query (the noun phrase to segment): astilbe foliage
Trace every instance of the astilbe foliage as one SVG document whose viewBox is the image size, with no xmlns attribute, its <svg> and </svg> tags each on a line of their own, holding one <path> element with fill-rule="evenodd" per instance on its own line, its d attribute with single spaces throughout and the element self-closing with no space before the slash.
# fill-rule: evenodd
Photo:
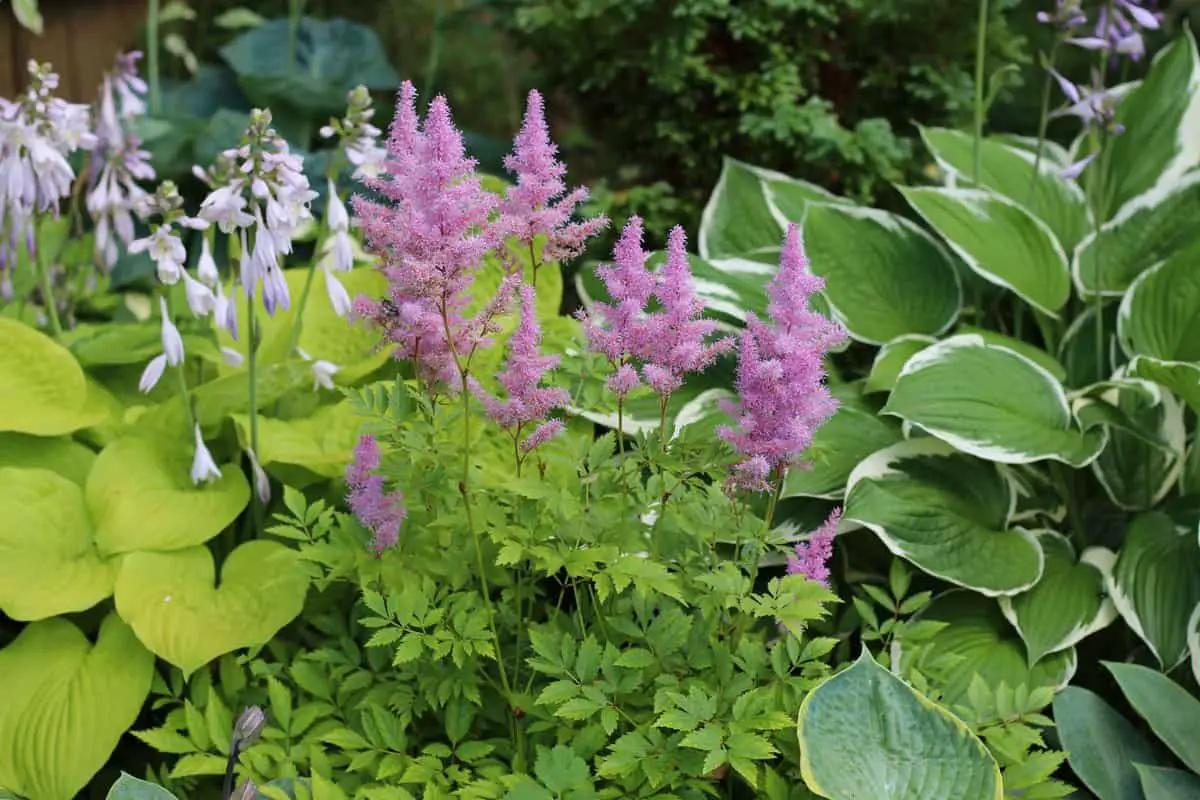
<svg viewBox="0 0 1200 800">
<path fill-rule="evenodd" d="M 779 270 L 768 285 L 768 323 L 749 313 L 741 339 L 736 382 L 738 401 L 725 403 L 726 411 L 736 418 L 737 428 L 726 426 L 717 431 L 742 456 L 730 481 L 734 486 L 756 491 L 769 490 L 772 480 L 780 480 L 788 468 L 798 465 L 816 430 L 837 411 L 837 403 L 825 383 L 824 355 L 845 339 L 844 329 L 807 307 L 810 297 L 824 287 L 824 280 L 810 271 L 797 227 L 792 223 L 785 234 Z"/>
</svg>

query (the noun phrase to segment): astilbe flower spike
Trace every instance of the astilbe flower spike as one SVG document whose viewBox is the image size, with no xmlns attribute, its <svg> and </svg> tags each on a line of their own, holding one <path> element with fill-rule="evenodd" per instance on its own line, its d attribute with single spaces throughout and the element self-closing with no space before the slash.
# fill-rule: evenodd
<svg viewBox="0 0 1200 800">
<path fill-rule="evenodd" d="M 560 357 L 541 353 L 541 330 L 537 319 L 536 294 L 533 286 L 526 284 L 521 287 L 521 322 L 509 342 L 510 350 L 505 369 L 496 376 L 507 393 L 507 399 L 501 400 L 490 395 L 477 383 L 472 383 L 471 389 L 481 400 L 490 418 L 519 438 L 526 426 L 540 423 L 521 444 L 523 452 L 529 452 L 562 431 L 562 423 L 558 420 L 544 421 L 554 409 L 565 407 L 570 401 L 570 394 L 562 388 L 541 386 L 545 373 L 558 365 Z"/>
<path fill-rule="evenodd" d="M 403 503 L 403 495 L 400 491 L 384 492 L 384 477 L 377 473 L 382 461 L 381 451 L 375 436 L 367 434 L 361 436 L 354 450 L 353 459 L 346 471 L 346 482 L 349 489 L 347 500 L 350 509 L 359 521 L 373 533 L 370 549 L 379 554 L 397 543 L 400 527 L 408 512 Z"/>
<path fill-rule="evenodd" d="M 828 563 L 832 555 L 834 541 L 842 514 L 842 509 L 837 507 L 817 530 L 813 532 L 808 540 L 794 546 L 794 556 L 789 557 L 787 564 L 787 574 L 801 575 L 829 589 L 829 571 Z"/>
<path fill-rule="evenodd" d="M 742 457 L 729 481 L 733 487 L 762 491 L 770 489 L 770 480 L 780 481 L 788 468 L 799 465 L 801 457 L 810 444 L 815 431 L 836 411 L 837 403 L 824 382 L 823 356 L 846 337 L 842 328 L 807 307 L 811 295 L 824 287 L 824 280 L 810 272 L 797 227 L 793 223 L 787 230 L 781 255 L 780 269 L 768 285 L 768 324 L 749 313 L 741 339 L 736 381 L 738 401 L 725 403 L 725 410 L 736 418 L 736 427 L 724 426 L 717 431 Z"/>
</svg>

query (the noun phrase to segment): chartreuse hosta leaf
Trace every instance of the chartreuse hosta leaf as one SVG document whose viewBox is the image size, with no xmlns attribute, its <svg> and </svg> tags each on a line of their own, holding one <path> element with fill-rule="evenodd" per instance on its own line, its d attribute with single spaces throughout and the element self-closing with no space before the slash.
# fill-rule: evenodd
<svg viewBox="0 0 1200 800">
<path fill-rule="evenodd" d="M 1164 743 L 1181 762 L 1194 772 L 1200 773 L 1200 701 L 1184 688 L 1170 678 L 1155 670 L 1135 664 L 1110 662 L 1103 663 L 1114 677 L 1132 708 L 1146 721 L 1158 739 Z"/>
<path fill-rule="evenodd" d="M 16 620 L 27 621 L 86 610 L 111 595 L 116 565 L 105 561 L 97 550 L 83 492 L 79 485 L 55 472 L 40 468 L 5 468 L 0 469 L 0 538 L 0 612 Z"/>
<path fill-rule="evenodd" d="M 937 439 L 923 438 L 898 443 L 868 457 L 855 468 L 847 482 L 844 519 L 871 529 L 892 552 L 914 563 L 926 573 L 988 595 L 1017 594 L 1036 584 L 1043 571 L 1043 554 L 1034 536 L 1026 530 L 1008 527 L 1015 500 L 1012 486 L 994 465 L 959 452 Z"/>
<path fill-rule="evenodd" d="M 1039 166 L 1037 181 L 1033 181 L 1035 153 L 987 137 L 981 142 L 980 181 L 982 186 L 1021 205 L 1048 225 L 1064 251 L 1070 252 L 1085 234 L 1089 225 L 1084 192 L 1077 184 L 1059 177 L 1062 166 L 1045 152 Z M 973 185 L 974 163 L 974 137 L 965 132 L 942 128 L 922 128 L 921 133 L 926 145 L 942 170 L 953 177 L 957 186 Z"/>
<path fill-rule="evenodd" d="M 880 345 L 907 334 L 937 335 L 948 329 L 958 316 L 962 300 L 961 284 L 951 260 L 937 241 L 914 223 L 884 211 L 847 205 L 815 204 L 810 207 L 804 221 L 805 244 L 812 271 L 826 279 L 823 295 L 832 313 L 855 340 Z"/>
<path fill-rule="evenodd" d="M 1105 296 L 1120 296 L 1146 270 L 1200 240 L 1200 233 L 1193 221 L 1200 215 L 1200 170 L 1193 170 L 1178 181 L 1138 196 L 1129 202 L 1097 232 L 1088 236 L 1075 250 L 1072 268 L 1074 281 L 1080 295 L 1090 298 L 1099 293 Z"/>
<path fill-rule="evenodd" d="M 1077 669 L 1077 656 L 1074 648 L 1068 648 L 1044 657 L 1031 667 L 1027 658 L 1025 645 L 1006 620 L 997 602 L 981 595 L 960 590 L 952 590 L 939 596 L 920 615 L 921 619 L 949 623 L 930 640 L 931 653 L 956 657 L 945 675 L 931 676 L 942 691 L 942 702 L 954 709 L 970 705 L 969 690 L 975 675 L 982 677 L 988 686 L 996 689 L 1003 683 L 1011 689 L 1024 685 L 1029 692 L 1038 689 L 1058 689 L 1066 685 Z"/>
<path fill-rule="evenodd" d="M 945 708 L 931 701 L 875 662 L 866 649 L 854 665 L 821 683 L 806 696 L 800 708 L 798 727 L 801 755 L 801 774 L 807 787 L 820 797 L 835 800 L 931 800 L 935 798 L 969 798 L 980 800 L 998 800 L 1004 796 L 999 767 L 984 745 L 963 722 Z"/>
<path fill-rule="evenodd" d="M 1016 464 L 1055 459 L 1079 468 L 1091 462 L 1105 446 L 1106 430 L 1102 426 L 1083 431 L 1072 416 L 1062 384 L 1042 366 L 1011 349 L 987 343 L 981 336 L 969 334 L 950 337 L 917 353 L 905 365 L 882 413 L 893 414 L 976 457 L 1003 463 Z"/>
<path fill-rule="evenodd" d="M 102 622 L 94 645 L 71 622 L 55 618 L 29 624 L 0 654 L 0 686 L 4 686 L 4 701 L 0 705 L 0 787 L 19 796 L 41 800 L 71 800 L 108 760 L 120 738 L 135 721 L 148 694 L 153 676 L 154 659 L 116 614 L 109 614 Z"/>
<path fill-rule="evenodd" d="M 322 406 L 309 416 L 297 419 L 283 420 L 260 416 L 257 421 L 259 446 L 257 455 L 262 465 L 283 464 L 303 466 L 319 475 L 332 478 L 342 475 L 351 458 L 363 421 L 350 402 L 344 401 L 333 405 Z M 249 440 L 249 416 L 234 414 L 233 418 L 245 442 Z"/>
<path fill-rule="evenodd" d="M 1024 641 L 1030 666 L 1045 656 L 1071 647 L 1117 619 L 1116 609 L 1106 595 L 1106 582 L 1116 555 L 1102 547 L 1089 548 L 1078 558 L 1068 539 L 1054 531 L 1040 530 L 1035 532 L 1045 556 L 1045 565 L 1042 579 L 1033 587 L 1020 595 L 999 598 L 1000 608 Z"/>
<path fill-rule="evenodd" d="M 1123 97 L 1117 107 L 1116 121 L 1125 127 L 1124 134 L 1106 143 L 1105 164 L 1108 170 L 1103 185 L 1109 187 L 1107 205 L 1110 215 L 1136 198 L 1174 184 L 1189 170 L 1200 164 L 1200 64 L 1195 41 L 1188 27 L 1182 26 L 1183 32 L 1174 42 L 1157 54 L 1145 79 L 1135 88 Z"/>
<path fill-rule="evenodd" d="M 215 481 L 195 486 L 190 479 L 191 452 L 176 440 L 168 438 L 125 437 L 111 444 L 99 454 L 88 477 L 85 493 L 97 544 L 102 554 L 112 555 L 141 550 L 174 550 L 204 543 L 232 523 L 249 502 L 250 491 L 248 482 L 237 463 L 220 465 L 222 476 Z"/>
<path fill-rule="evenodd" d="M 52 470 L 82 487 L 96 455 L 92 450 L 68 437 L 39 437 L 13 433 L 0 433 L 0 467 L 36 467 Z"/>
<path fill-rule="evenodd" d="M 167 553 L 141 551 L 124 556 L 115 583 L 116 608 L 150 651 L 189 674 L 221 655 L 245 647 L 262 645 L 301 613 L 308 586 L 308 577 L 295 551 L 271 541 L 253 540 L 240 545 L 225 559 L 218 584 L 212 553 L 203 546 Z"/>
<path fill-rule="evenodd" d="M 0 317 L 0 432 L 9 431 L 45 436 L 54 436 L 68 433 L 100 423 L 104 416 L 96 406 L 88 404 L 88 392 L 83 370 L 68 350 L 41 332 L 14 320 Z"/>
<path fill-rule="evenodd" d="M 1197 774 L 1167 767 L 1157 767 L 1140 764 L 1134 764 L 1138 774 L 1145 800 L 1200 800 L 1200 778 Z"/>
<path fill-rule="evenodd" d="M 1082 783 L 1101 800 L 1137 800 L 1142 797 L 1136 764 L 1155 765 L 1159 760 L 1150 744 L 1133 725 L 1095 693 L 1081 687 L 1070 686 L 1055 696 L 1053 703 L 1054 720 L 1071 768 Z"/>
<path fill-rule="evenodd" d="M 901 189 L 908 202 L 944 240 L 966 265 L 989 282 L 1010 290 L 1045 314 L 1056 316 L 1070 296 L 1071 284 L 1068 257 L 1052 231 L 1046 224 L 1013 200 L 987 190 L 931 187 Z"/>
<path fill-rule="evenodd" d="M 1117 609 L 1128 625 L 1148 646 L 1164 669 L 1171 670 L 1188 656 L 1188 622 L 1200 600 L 1200 544 L 1197 540 L 1197 526 L 1194 520 L 1185 524 L 1160 511 L 1150 511 L 1137 516 L 1129 525 L 1110 578 L 1109 593 Z"/>
</svg>

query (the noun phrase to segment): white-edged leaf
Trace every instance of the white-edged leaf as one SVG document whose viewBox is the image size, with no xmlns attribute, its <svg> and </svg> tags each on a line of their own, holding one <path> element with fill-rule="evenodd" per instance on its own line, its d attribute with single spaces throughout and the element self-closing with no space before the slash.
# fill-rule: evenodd
<svg viewBox="0 0 1200 800">
<path fill-rule="evenodd" d="M 1194 245 L 1172 254 L 1169 258 L 1145 271 L 1134 280 L 1120 303 L 1118 314 L 1118 333 L 1123 349 L 1130 355 L 1142 355 L 1169 361 L 1200 362 L 1200 238 Z"/>
<path fill-rule="evenodd" d="M 1142 356 L 1135 356 L 1129 363 L 1126 370 L 1128 375 L 1155 382 L 1171 391 L 1195 411 L 1200 414 L 1200 363 L 1163 360 Z"/>
<path fill-rule="evenodd" d="M 1132 426 L 1111 427 L 1106 448 L 1091 465 L 1091 469 L 1114 504 L 1126 510 L 1140 510 L 1152 507 L 1164 498 L 1178 479 L 1184 463 L 1186 436 L 1183 407 L 1172 394 L 1163 393 L 1154 401 L 1142 400 L 1139 393 L 1125 391 L 1116 393 L 1117 410 L 1129 419 Z M 1142 428 L 1153 433 L 1149 436 L 1143 433 Z"/>
<path fill-rule="evenodd" d="M 785 222 L 768 202 L 765 185 L 756 168 L 727 156 L 723 161 L 721 174 L 702 214 L 698 242 L 699 255 L 706 259 L 741 255 L 761 247 L 778 246 L 783 237 Z"/>
<path fill-rule="evenodd" d="M 849 476 L 859 463 L 872 454 L 900 441 L 902 437 L 898 425 L 869 411 L 843 404 L 834 415 L 817 430 L 805 455 L 809 466 L 791 468 L 786 475 L 781 498 L 801 496 L 828 499 L 840 498 Z"/>
<path fill-rule="evenodd" d="M 1188 623 L 1187 640 L 1193 674 L 1197 682 L 1200 683 L 1200 603 L 1198 603 Z"/>
<path fill-rule="evenodd" d="M 887 392 L 893 389 L 901 371 L 910 358 L 937 341 L 935 337 L 919 334 L 900 336 L 883 345 L 877 352 L 870 372 L 865 382 L 864 391 L 868 393 Z"/>
</svg>

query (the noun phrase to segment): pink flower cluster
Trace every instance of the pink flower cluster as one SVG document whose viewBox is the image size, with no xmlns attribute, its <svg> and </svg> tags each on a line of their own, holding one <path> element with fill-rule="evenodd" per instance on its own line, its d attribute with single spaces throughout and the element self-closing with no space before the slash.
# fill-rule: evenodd
<svg viewBox="0 0 1200 800">
<path fill-rule="evenodd" d="M 384 491 L 384 478 L 376 472 L 380 468 L 382 457 L 378 442 L 373 435 L 362 435 L 354 450 L 353 459 L 346 472 L 346 482 L 349 489 L 347 501 L 352 513 L 374 534 L 370 548 L 378 554 L 397 544 L 400 525 L 408 513 L 403 504 L 403 494 L 398 491 L 388 493 Z"/>
<path fill-rule="evenodd" d="M 842 514 L 842 508 L 834 510 L 820 527 L 812 533 L 807 541 L 798 543 L 794 548 L 795 556 L 788 558 L 787 569 L 788 574 L 799 574 L 828 588 L 830 571 L 828 563 L 832 555 L 834 541 Z"/>
<path fill-rule="evenodd" d="M 749 314 L 741 340 L 736 383 L 739 394 L 737 403 L 726 403 L 726 411 L 736 418 L 737 428 L 723 427 L 716 432 L 743 457 L 731 478 L 732 485 L 756 491 L 768 490 L 772 476 L 777 479 L 803 455 L 820 425 L 836 412 L 837 404 L 824 382 L 823 356 L 845 339 L 845 330 L 821 315 L 808 309 L 809 298 L 824 287 L 824 280 L 810 272 L 796 225 L 788 227 L 783 246 L 779 270 L 768 285 L 768 324 Z"/>
<path fill-rule="evenodd" d="M 686 373 L 703 371 L 722 353 L 732 349 L 735 343 L 731 338 L 707 342 L 716 325 L 713 321 L 702 318 L 703 304 L 696 294 L 686 251 L 686 236 L 678 225 L 670 231 L 667 260 L 662 270 L 656 273 L 645 267 L 649 254 L 642 249 L 643 221 L 634 215 L 628 222 L 614 248 L 614 264 L 596 269 L 614 303 L 595 305 L 592 315 L 584 315 L 583 322 L 592 349 L 606 356 L 617 368 L 607 381 L 610 389 L 622 398 L 644 381 L 664 399 L 679 388 Z M 662 309 L 651 313 L 646 309 L 653 297 Z"/>
</svg>

